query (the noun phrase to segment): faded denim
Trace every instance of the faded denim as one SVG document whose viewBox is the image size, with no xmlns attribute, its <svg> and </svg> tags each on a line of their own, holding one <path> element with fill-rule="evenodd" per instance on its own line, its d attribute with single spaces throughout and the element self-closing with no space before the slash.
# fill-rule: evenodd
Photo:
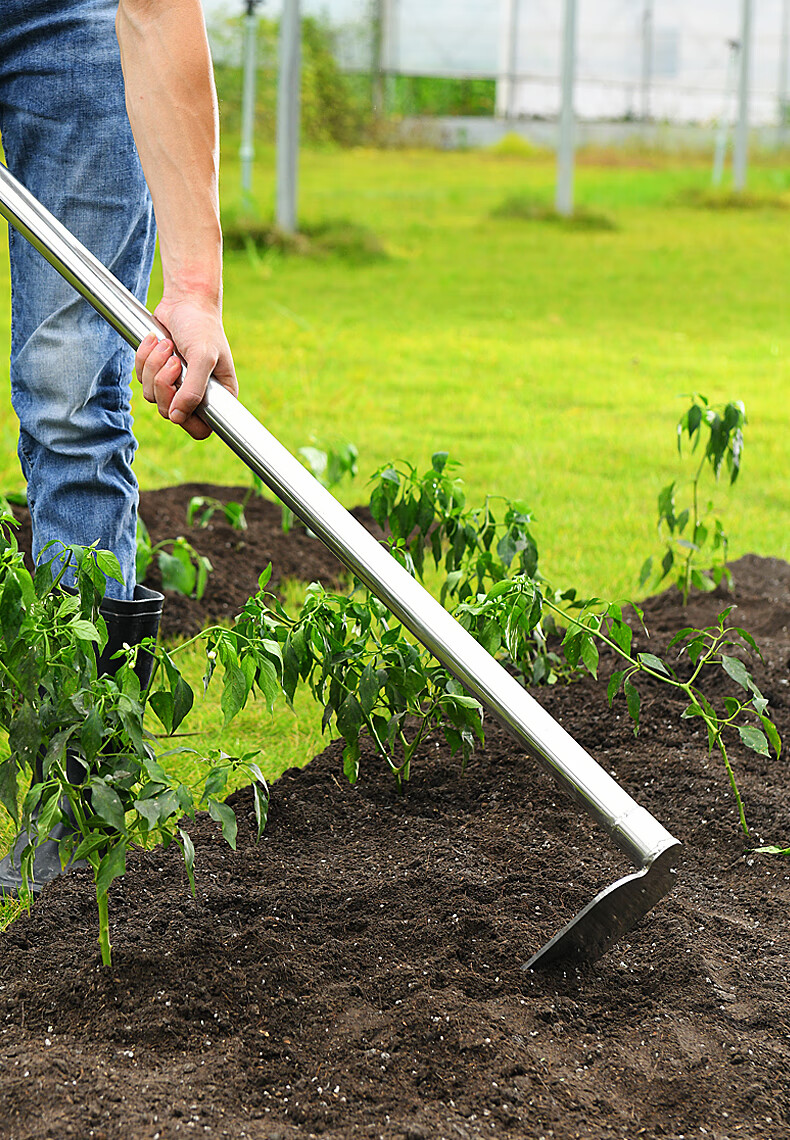
<svg viewBox="0 0 790 1140">
<path fill-rule="evenodd" d="M 123 81 L 114 24 L 117 0 L 0 0 L 0 129 L 8 166 L 24 185 L 140 299 L 145 300 L 155 244 L 154 215 L 125 109 Z M 19 456 L 26 480 L 33 527 L 34 558 L 52 538 L 85 545 L 95 542 L 117 554 L 124 574 L 124 586 L 108 580 L 107 596 L 128 599 L 133 595 L 138 486 L 131 466 L 135 450 L 130 403 L 133 354 L 128 346 L 24 239 L 11 229 L 12 327 L 11 360 L 12 402 L 20 421 Z"/>
</svg>

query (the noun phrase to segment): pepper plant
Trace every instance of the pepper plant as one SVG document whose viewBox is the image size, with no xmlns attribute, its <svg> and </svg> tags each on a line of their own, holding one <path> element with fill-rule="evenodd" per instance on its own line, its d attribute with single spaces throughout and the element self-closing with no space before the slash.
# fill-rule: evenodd
<svg viewBox="0 0 790 1140">
<path fill-rule="evenodd" d="M 723 761 L 737 805 L 741 827 L 747 838 L 750 833 L 729 750 L 733 736 L 748 748 L 766 757 L 772 750 L 778 758 L 782 750 L 779 733 L 767 710 L 768 704 L 740 655 L 760 652 L 750 632 L 729 622 L 734 606 L 724 608 L 715 624 L 704 628 L 684 627 L 671 639 L 667 649 L 676 651 L 674 663 L 651 652 L 633 652 L 633 632 L 619 603 L 604 603 L 598 599 L 578 600 L 574 591 L 550 594 L 533 580 L 522 576 L 493 586 L 486 594 L 460 605 L 455 617 L 479 640 L 495 645 L 500 638 L 515 658 L 547 610 L 567 625 L 562 647 L 570 667 L 583 667 L 597 680 L 601 645 L 606 647 L 617 657 L 618 667 L 612 672 L 606 689 L 610 705 L 622 689 L 636 735 L 639 725 L 641 701 L 638 684 L 648 678 L 666 684 L 687 702 L 681 715 L 685 719 L 700 718 L 707 734 L 709 752 L 717 751 Z M 718 705 L 704 691 L 704 681 L 711 667 L 720 667 L 737 689 Z M 630 604 L 641 623 L 643 616 L 639 608 Z"/>
<path fill-rule="evenodd" d="M 156 544 L 152 543 L 149 533 L 142 519 L 138 518 L 136 542 L 136 577 L 138 582 L 143 582 L 150 565 L 155 559 L 160 570 L 163 589 L 175 591 L 189 597 L 202 598 L 212 569 L 211 561 L 205 555 L 200 555 L 184 537 L 163 540 Z"/>
<path fill-rule="evenodd" d="M 308 684 L 316 700 L 323 706 L 323 728 L 333 723 L 344 741 L 343 769 L 351 784 L 358 778 L 360 758 L 360 734 L 367 734 L 392 772 L 399 788 L 409 779 L 412 759 L 431 727 L 441 730 L 453 753 L 461 750 L 465 766 L 477 740 L 483 742 L 482 707 L 424 648 L 414 643 L 380 601 L 361 588 L 352 596 L 326 592 L 318 583 L 311 584 L 298 617 L 292 621 L 277 607 L 284 633 L 282 685 L 287 698 L 292 702 L 299 680 Z"/>
<path fill-rule="evenodd" d="M 512 580 L 515 574 L 540 581 L 538 545 L 531 528 L 533 518 L 529 507 L 522 501 L 488 495 L 481 507 L 468 506 L 463 482 L 456 472 L 460 466 L 444 450 L 433 454 L 430 469 L 422 475 L 409 463 L 389 463 L 374 473 L 370 504 L 371 513 L 388 536 L 390 549 L 423 584 L 426 580 L 426 551 L 442 575 L 439 598 L 448 607 L 475 597 L 493 585 Z M 480 631 L 485 647 L 495 656 L 503 649 L 508 661 L 529 684 L 553 683 L 572 672 L 557 652 L 549 648 L 549 638 L 557 633 L 552 615 L 545 615 L 520 642 L 518 656 L 509 655 L 506 643 L 492 627 Z"/>
<path fill-rule="evenodd" d="M 186 520 L 188 526 L 196 525 L 201 528 L 206 528 L 217 510 L 224 516 L 226 522 L 234 529 L 242 531 L 247 529 L 246 509 L 254 494 L 262 494 L 264 483 L 254 472 L 251 476 L 251 482 L 240 502 L 235 500 L 223 501 L 211 496 L 193 496 L 187 505 Z"/>
<path fill-rule="evenodd" d="M 121 580 L 120 569 L 113 555 L 92 547 L 64 546 L 40 563 L 34 575 L 27 571 L 11 528 L 17 523 L 0 502 L 0 727 L 7 735 L 9 756 L 0 762 L 0 800 L 28 841 L 21 853 L 22 881 L 30 882 L 35 848 L 58 824 L 63 825 L 60 852 L 62 865 L 84 859 L 92 870 L 99 914 L 99 940 L 104 964 L 111 962 L 107 895 L 113 880 L 124 873 L 130 847 L 177 843 L 193 887 L 194 847 L 181 821 L 204 809 L 219 823 L 228 842 L 235 846 L 236 825 L 232 810 L 220 798 L 231 776 L 239 773 L 252 782 L 260 832 L 266 817 L 267 789 L 253 752 L 237 758 L 213 754 L 206 778 L 188 786 L 170 777 L 154 752 L 154 739 L 143 723 L 146 695 L 132 666 L 137 647 L 122 649 L 115 675 L 97 676 L 97 655 L 107 642 L 107 630 L 99 609 L 107 576 Z M 158 650 L 162 687 L 151 703 L 170 733 L 176 729 L 192 707 L 192 694 L 165 650 Z M 234 659 L 226 652 L 225 688 L 234 695 L 223 703 L 233 716 L 247 696 L 238 693 L 238 670 L 250 670 L 241 648 Z M 59 588 L 68 569 L 73 570 L 76 593 Z M 20 805 L 21 787 L 29 772 L 33 780 Z M 150 642 L 139 649 L 154 651 Z"/>
<path fill-rule="evenodd" d="M 676 479 L 662 489 L 658 497 L 658 532 L 665 548 L 657 581 L 661 583 L 674 569 L 676 583 L 686 605 L 692 588 L 709 591 L 731 576 L 726 564 L 728 540 L 721 519 L 713 516 L 713 500 L 703 498 L 703 479 L 707 472 L 717 483 L 724 468 L 728 471 L 730 485 L 735 484 L 740 471 L 743 448 L 743 431 L 747 421 L 742 401 L 732 401 L 720 408 L 712 407 L 705 396 L 694 393 L 690 406 L 678 422 L 676 429 L 678 452 L 682 458 L 684 441 L 688 443 L 692 456 L 701 447 L 702 451 L 687 485 L 690 492 L 690 502 L 678 507 L 679 486 Z M 653 558 L 649 557 L 642 566 L 639 586 L 644 586 L 653 574 Z M 719 561 L 711 568 L 704 568 L 704 562 L 709 557 Z"/>
<path fill-rule="evenodd" d="M 331 491 L 342 482 L 344 478 L 354 479 L 357 474 L 358 449 L 352 442 L 339 442 L 324 447 L 313 444 L 299 448 L 297 454 L 299 459 L 323 487 Z M 283 532 L 288 533 L 293 525 L 295 515 L 285 504 L 281 504 L 281 523 Z"/>
</svg>

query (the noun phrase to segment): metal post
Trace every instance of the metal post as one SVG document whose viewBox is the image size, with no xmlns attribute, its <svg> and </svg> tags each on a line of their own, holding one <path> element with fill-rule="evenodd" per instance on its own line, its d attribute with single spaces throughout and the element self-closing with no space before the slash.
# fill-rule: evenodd
<svg viewBox="0 0 790 1140">
<path fill-rule="evenodd" d="M 555 206 L 558 214 L 569 218 L 573 212 L 574 138 L 574 109 L 573 105 L 575 61 L 576 19 L 576 0 L 565 0 L 563 53 L 562 60 L 562 96 L 559 127 L 557 178 Z"/>
<path fill-rule="evenodd" d="M 790 111 L 790 98 L 788 92 L 788 52 L 790 44 L 790 0 L 783 0 L 780 42 L 780 59 L 778 89 L 778 142 L 780 146 L 785 146 L 787 139 L 788 114 Z"/>
<path fill-rule="evenodd" d="M 742 10 L 740 48 L 740 67 L 738 101 L 738 115 L 735 133 L 733 160 L 733 189 L 737 192 L 742 192 L 746 185 L 748 150 L 749 116 L 749 98 L 752 8 L 752 0 L 742 0 Z"/>
<path fill-rule="evenodd" d="M 385 93 L 385 110 L 392 111 L 395 107 L 397 89 L 396 84 L 396 74 L 399 62 L 398 58 L 399 54 L 398 34 L 399 22 L 398 0 L 383 0 L 382 43 L 382 50 Z"/>
<path fill-rule="evenodd" d="M 642 20 L 641 102 L 641 117 L 643 124 L 650 121 L 650 91 L 652 80 L 653 42 L 653 0 L 644 0 L 644 6 Z"/>
<path fill-rule="evenodd" d="M 382 115 L 384 110 L 384 12 L 384 0 L 371 0 L 371 88 L 372 108 L 374 116 L 378 117 Z"/>
<path fill-rule="evenodd" d="M 507 29 L 506 78 L 505 118 L 511 120 L 515 118 L 517 113 L 518 47 L 518 31 L 520 0 L 508 0 Z"/>
<path fill-rule="evenodd" d="M 256 61 L 257 16 L 254 11 L 259 0 L 246 0 L 246 10 L 244 22 L 243 68 L 241 143 L 240 150 L 242 199 L 246 208 L 251 206 L 252 176 L 252 165 L 254 156 Z"/>
<path fill-rule="evenodd" d="M 737 72 L 737 66 L 740 47 L 738 40 L 730 40 L 725 83 L 725 94 L 723 110 L 717 127 L 712 175 L 712 186 L 718 187 L 722 181 L 730 124 L 730 109 Z"/>
<path fill-rule="evenodd" d="M 294 233 L 297 226 L 297 191 L 300 123 L 301 41 L 300 0 L 284 0 L 281 16 L 277 114 L 276 201 L 275 221 L 278 228 L 285 233 Z"/>
</svg>

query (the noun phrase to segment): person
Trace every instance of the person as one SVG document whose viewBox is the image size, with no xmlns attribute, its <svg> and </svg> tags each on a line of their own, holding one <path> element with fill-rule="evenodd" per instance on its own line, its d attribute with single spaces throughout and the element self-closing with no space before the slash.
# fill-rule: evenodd
<svg viewBox="0 0 790 1140">
<path fill-rule="evenodd" d="M 51 266 L 13 229 L 9 237 L 12 290 L 11 381 L 13 406 L 20 422 L 18 453 L 27 484 L 35 560 L 51 540 L 99 546 L 117 554 L 124 582 L 108 579 L 102 610 L 110 639 L 98 666 L 108 672 L 113 645 L 135 644 L 158 629 L 163 597 L 135 584 L 138 489 L 132 465 L 136 445 L 131 414 L 131 381 L 134 366 L 146 400 L 156 404 L 159 414 L 202 441 L 211 431 L 195 413 L 211 375 L 236 395 L 238 384 L 222 318 L 222 244 L 218 199 L 218 115 L 212 68 L 200 0 L 4 0 L 0 23 L 0 134 L 9 170 L 141 300 L 146 300 L 158 229 L 164 291 L 154 311 L 171 338 L 146 338 L 135 354 Z M 34 892 L 61 871 L 55 836 L 36 849 Z M 0 862 L 0 893 L 16 894 L 21 886 L 17 849 Z"/>
</svg>

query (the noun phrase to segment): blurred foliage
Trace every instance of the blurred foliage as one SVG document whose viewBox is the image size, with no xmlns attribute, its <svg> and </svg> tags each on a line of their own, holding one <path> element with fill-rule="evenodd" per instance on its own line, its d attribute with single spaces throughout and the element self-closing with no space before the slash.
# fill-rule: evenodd
<svg viewBox="0 0 790 1140">
<path fill-rule="evenodd" d="M 495 110 L 496 81 L 492 79 L 477 79 L 401 75 L 392 77 L 387 105 L 390 112 L 399 115 L 455 116 L 492 116 Z"/>
<path fill-rule="evenodd" d="M 302 136 L 306 142 L 353 146 L 364 141 L 370 122 L 370 91 L 341 72 L 335 57 L 333 32 L 325 22 L 312 17 L 302 19 L 302 81 L 301 92 Z M 241 17 L 224 19 L 210 28 L 215 61 L 214 67 L 223 129 L 234 132 L 240 129 L 242 100 L 242 68 L 237 60 L 242 40 L 242 21 Z M 274 141 L 276 131 L 278 21 L 260 16 L 257 29 L 257 66 L 255 136 L 259 142 Z"/>
<path fill-rule="evenodd" d="M 343 72 L 337 61 L 336 34 L 323 18 L 306 17 L 302 18 L 302 132 L 305 142 L 351 146 L 380 141 L 382 122 L 373 112 L 374 77 L 367 71 Z M 470 116 L 494 114 L 495 80 L 412 76 L 390 76 L 383 81 L 385 120 L 413 116 Z M 223 129 L 232 133 L 241 129 L 243 17 L 224 16 L 210 24 L 215 74 Z M 276 132 L 278 21 L 260 15 L 257 24 L 256 54 L 257 64 L 255 136 L 260 142 L 273 142 Z"/>
</svg>

